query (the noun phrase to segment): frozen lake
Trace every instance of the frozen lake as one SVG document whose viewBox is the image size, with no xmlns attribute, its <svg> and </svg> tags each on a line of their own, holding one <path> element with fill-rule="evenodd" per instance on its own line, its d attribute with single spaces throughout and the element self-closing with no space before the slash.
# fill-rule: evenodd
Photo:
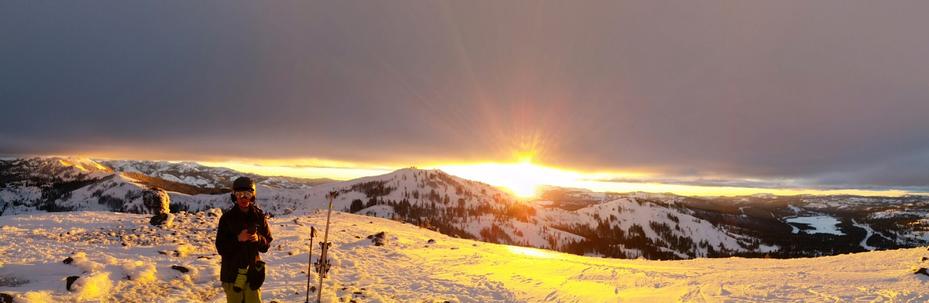
<svg viewBox="0 0 929 303">
<path fill-rule="evenodd" d="M 808 224 L 813 230 L 806 230 L 803 232 L 810 234 L 818 234 L 816 233 L 839 235 L 846 235 L 838 229 L 839 220 L 830 216 L 806 216 L 804 217 L 795 217 L 785 219 L 789 223 Z M 799 233 L 800 231 L 798 228 L 794 228 L 793 233 Z"/>
</svg>

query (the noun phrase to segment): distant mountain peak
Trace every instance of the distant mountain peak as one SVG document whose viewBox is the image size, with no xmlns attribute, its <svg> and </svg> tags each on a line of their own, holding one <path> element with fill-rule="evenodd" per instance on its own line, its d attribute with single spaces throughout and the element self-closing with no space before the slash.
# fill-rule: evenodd
<svg viewBox="0 0 929 303">
<path fill-rule="evenodd" d="M 58 158 L 57 160 L 61 165 L 73 167 L 84 172 L 95 172 L 97 171 L 110 172 L 114 171 L 112 169 L 101 164 L 93 160 L 86 158 L 67 157 L 65 158 Z"/>
</svg>

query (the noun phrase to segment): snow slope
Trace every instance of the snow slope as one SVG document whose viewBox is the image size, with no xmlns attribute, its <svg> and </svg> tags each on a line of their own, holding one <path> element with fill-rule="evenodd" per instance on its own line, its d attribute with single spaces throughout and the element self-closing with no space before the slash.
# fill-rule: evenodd
<svg viewBox="0 0 929 303">
<path fill-rule="evenodd" d="M 595 229 L 601 220 L 612 227 L 628 231 L 634 226 L 641 228 L 644 237 L 654 242 L 663 249 L 673 252 L 682 258 L 692 257 L 684 253 L 692 253 L 698 257 L 706 257 L 708 247 L 738 251 L 748 251 L 745 247 L 750 245 L 742 243 L 753 239 L 749 237 L 729 233 L 707 221 L 692 216 L 682 209 L 675 209 L 648 202 L 638 201 L 634 198 L 622 198 L 615 200 L 597 204 L 574 211 L 567 211 L 560 209 L 541 209 L 539 213 L 543 221 L 552 226 L 571 224 L 587 226 Z M 659 241 L 669 237 L 678 237 L 694 243 L 706 243 L 707 247 L 694 247 L 694 249 L 679 251 Z M 665 227 L 667 235 L 663 237 L 656 229 L 661 226 Z M 776 249 L 776 247 L 762 247 L 755 250 L 765 252 Z M 634 257 L 642 255 L 638 252 L 630 250 L 627 255 Z"/>
<path fill-rule="evenodd" d="M 579 256 L 543 250 L 458 239 L 407 224 L 384 219 L 335 212 L 331 232 L 333 269 L 325 286 L 324 301 L 389 302 L 829 302 L 923 302 L 929 300 L 929 277 L 911 273 L 926 251 L 922 248 L 894 250 L 815 258 L 786 259 L 755 259 L 735 258 L 674 261 L 624 260 Z M 146 215 L 90 211 L 58 213 L 36 213 L 0 217 L 0 292 L 12 295 L 17 302 L 149 302 L 155 298 L 169 302 L 224 302 L 218 283 L 218 261 L 212 242 L 220 210 L 176 214 L 175 230 L 148 227 Z M 304 296 L 309 226 L 321 227 L 325 220 L 325 212 L 300 215 L 277 216 L 270 221 L 275 240 L 264 258 L 269 264 L 269 277 L 263 289 L 264 302 L 301 302 Z M 373 246 L 366 236 L 385 231 L 389 242 L 384 246 Z M 72 291 L 65 290 L 65 276 L 80 275 Z M 170 266 L 182 265 L 190 271 L 183 274 Z M 74 259 L 70 265 L 61 263 L 67 257 Z"/>
</svg>

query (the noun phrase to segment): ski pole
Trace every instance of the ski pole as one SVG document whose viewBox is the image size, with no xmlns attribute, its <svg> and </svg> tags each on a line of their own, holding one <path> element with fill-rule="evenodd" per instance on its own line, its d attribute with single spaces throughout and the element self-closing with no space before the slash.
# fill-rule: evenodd
<svg viewBox="0 0 929 303">
<path fill-rule="evenodd" d="M 309 303 L 309 292 L 311 280 L 312 258 L 312 249 L 316 232 L 315 227 L 311 226 L 310 237 L 310 246 L 308 260 L 307 275 L 306 294 L 305 303 Z"/>
</svg>

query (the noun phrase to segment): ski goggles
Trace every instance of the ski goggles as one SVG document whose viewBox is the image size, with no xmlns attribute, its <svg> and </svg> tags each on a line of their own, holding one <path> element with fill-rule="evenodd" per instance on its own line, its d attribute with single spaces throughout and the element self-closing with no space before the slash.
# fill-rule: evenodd
<svg viewBox="0 0 929 303">
<path fill-rule="evenodd" d="M 234 191 L 234 195 L 237 199 L 240 198 L 252 198 L 255 196 L 254 192 L 248 191 L 236 191 L 235 193 Z"/>
</svg>

